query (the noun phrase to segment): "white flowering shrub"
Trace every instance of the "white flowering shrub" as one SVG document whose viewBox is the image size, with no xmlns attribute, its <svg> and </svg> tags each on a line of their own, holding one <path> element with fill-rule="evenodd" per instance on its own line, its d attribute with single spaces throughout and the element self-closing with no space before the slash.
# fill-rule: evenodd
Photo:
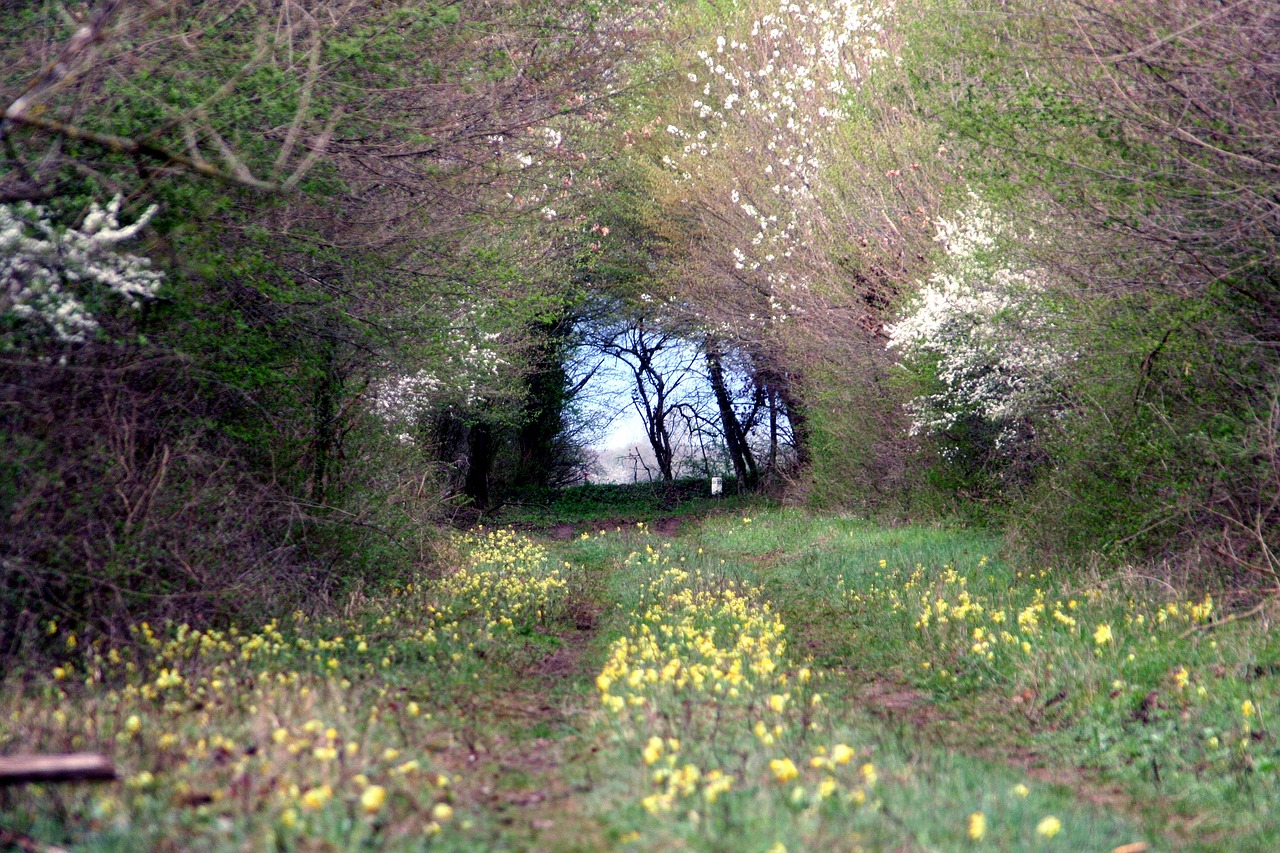
<svg viewBox="0 0 1280 853">
<path fill-rule="evenodd" d="M 889 328 L 890 346 L 899 352 L 904 367 L 916 374 L 928 390 L 908 403 L 913 432 L 938 438 L 944 457 L 957 462 L 962 456 L 1007 460 L 1027 450 L 1034 437 L 1034 420 L 1039 417 L 1056 414 L 1064 370 L 1076 357 L 1063 343 L 1046 295 L 1043 273 L 1035 268 L 1013 269 L 1007 263 L 1009 242 L 1017 237 L 1010 225 L 973 193 L 969 205 L 952 219 L 938 218 L 935 238 L 944 251 L 936 268 L 909 303 L 901 320 Z"/>
<path fill-rule="evenodd" d="M 697 52 L 697 65 L 686 73 L 687 98 L 670 117 L 664 132 L 676 146 L 661 161 L 670 178 L 708 212 L 703 221 L 720 241 L 727 256 L 719 260 L 732 279 L 746 284 L 737 313 L 719 309 L 715 331 L 726 338 L 750 339 L 804 311 L 804 295 L 813 283 L 804 257 L 820 251 L 824 215 L 825 172 L 843 153 L 838 133 L 847 101 L 879 67 L 891 60 L 892 41 L 885 29 L 896 9 L 893 0 L 804 2 L 766 0 L 743 4 L 740 25 L 734 32 L 717 35 Z"/>
<path fill-rule="evenodd" d="M 441 349 L 432 360 L 434 368 L 408 373 L 393 373 L 373 386 L 371 400 L 373 410 L 386 424 L 408 431 L 429 411 L 450 408 L 470 409 L 510 393 L 508 369 L 512 367 L 503 333 L 484 331 L 482 327 L 491 323 L 486 307 L 473 304 L 464 307 L 450 318 L 451 324 L 442 332 Z"/>
<path fill-rule="evenodd" d="M 45 326 L 62 343 L 82 342 L 99 324 L 83 301 L 95 290 L 113 293 L 137 309 L 143 300 L 153 298 L 162 281 L 162 273 L 151 269 L 149 259 L 119 251 L 118 245 L 135 237 L 154 215 L 156 206 L 149 207 L 133 224 L 121 225 L 119 218 L 121 200 L 119 195 L 104 207 L 93 203 L 79 228 L 61 228 L 53 223 L 44 207 L 28 204 L 0 205 L 0 314 Z"/>
</svg>

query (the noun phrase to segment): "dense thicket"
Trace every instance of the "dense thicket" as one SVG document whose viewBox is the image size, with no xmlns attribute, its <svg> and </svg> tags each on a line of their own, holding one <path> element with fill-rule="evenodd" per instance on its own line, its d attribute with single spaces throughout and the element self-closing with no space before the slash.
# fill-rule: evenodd
<svg viewBox="0 0 1280 853">
<path fill-rule="evenodd" d="M 4 63 L 0 175 L 5 271 L 0 300 L 0 440 L 4 469 L 0 493 L 0 651 L 12 648 L 38 617 L 95 618 L 109 626 L 121 615 L 208 617 L 258 603 L 323 602 L 330 590 L 392 570 L 430 544 L 427 522 L 446 513 L 456 490 L 483 502 L 494 460 L 505 454 L 546 479 L 559 464 L 558 325 L 572 296 L 572 268 L 585 231 L 553 211 L 573 202 L 576 161 L 562 133 L 593 122 L 620 78 L 614 67 L 643 34 L 646 17 L 622 8 L 574 3 L 371 3 L 348 0 L 233 0 L 151 3 L 105 0 L 75 8 L 37 1 L 7 8 L 0 29 Z"/>
</svg>

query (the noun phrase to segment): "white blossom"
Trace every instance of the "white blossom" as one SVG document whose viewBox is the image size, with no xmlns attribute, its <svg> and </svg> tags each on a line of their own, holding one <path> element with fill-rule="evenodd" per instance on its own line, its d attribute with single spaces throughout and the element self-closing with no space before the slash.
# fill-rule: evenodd
<svg viewBox="0 0 1280 853">
<path fill-rule="evenodd" d="M 138 308 L 143 300 L 153 298 L 162 281 L 162 273 L 150 269 L 150 259 L 117 251 L 117 245 L 135 237 L 154 215 L 157 207 L 151 206 L 133 224 L 123 225 L 119 222 L 121 200 L 119 195 L 104 207 L 92 202 L 80 228 L 60 228 L 54 225 L 44 207 L 28 204 L 0 205 L 0 313 L 46 325 L 58 340 L 67 343 L 81 342 L 99 325 L 81 299 L 94 289 L 104 289 L 125 299 L 130 306 Z"/>
<path fill-rule="evenodd" d="M 1013 237 L 1012 228 L 973 193 L 969 205 L 953 218 L 936 219 L 935 240 L 943 246 L 944 254 L 936 269 L 922 285 L 900 321 L 888 329 L 891 347 L 898 350 L 906 366 L 925 370 L 937 384 L 934 392 L 918 396 L 909 403 L 913 433 L 941 436 L 963 418 L 978 417 L 995 428 L 997 450 L 1011 452 L 1022 424 L 1038 413 L 1052 412 L 1065 369 L 1076 356 L 1058 340 L 1056 324 L 1046 301 L 1043 272 L 1035 268 L 1011 269 L 1000 251 L 1001 240 Z"/>
</svg>

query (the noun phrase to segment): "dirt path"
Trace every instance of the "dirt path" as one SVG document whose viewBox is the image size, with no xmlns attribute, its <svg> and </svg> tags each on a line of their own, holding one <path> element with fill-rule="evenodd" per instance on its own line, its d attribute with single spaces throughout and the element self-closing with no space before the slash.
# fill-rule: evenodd
<svg viewBox="0 0 1280 853">
<path fill-rule="evenodd" d="M 473 794 L 486 811 L 497 816 L 503 846 L 521 850 L 564 852 L 608 849 L 610 845 L 599 822 L 590 816 L 581 799 L 591 788 L 592 748 L 581 733 L 590 709 L 586 701 L 592 696 L 585 688 L 595 679 L 595 665 L 591 658 L 599 607 L 595 602 L 578 602 L 573 611 L 577 627 L 555 634 L 556 646 L 523 670 L 520 687 L 487 698 L 486 718 L 498 725 L 476 727 L 490 730 L 487 739 L 469 759 L 473 768 L 469 775 L 479 783 Z"/>
</svg>

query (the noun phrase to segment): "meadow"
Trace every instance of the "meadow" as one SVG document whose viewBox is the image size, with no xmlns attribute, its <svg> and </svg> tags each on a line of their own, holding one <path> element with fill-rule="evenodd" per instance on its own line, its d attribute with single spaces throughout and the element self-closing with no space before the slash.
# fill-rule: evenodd
<svg viewBox="0 0 1280 853">
<path fill-rule="evenodd" d="M 484 527 L 454 536 L 431 574 L 351 599 L 341 617 L 286 613 L 254 630 L 140 624 L 119 641 L 82 637 L 54 623 L 40 626 L 57 652 L 50 666 L 9 676 L 0 699 L 0 752 L 98 750 L 113 757 L 119 782 L 0 789 L 0 828 L 45 850 L 727 850 L 776 853 L 810 850 L 1269 850 L 1278 830 L 1277 746 L 1270 723 L 1280 709 L 1280 659 L 1268 611 L 1213 590 L 1180 589 L 1132 570 L 1031 565 L 1002 554 L 1001 540 L 976 529 L 880 524 L 755 503 L 671 524 L 583 522 L 570 540 Z"/>
</svg>

